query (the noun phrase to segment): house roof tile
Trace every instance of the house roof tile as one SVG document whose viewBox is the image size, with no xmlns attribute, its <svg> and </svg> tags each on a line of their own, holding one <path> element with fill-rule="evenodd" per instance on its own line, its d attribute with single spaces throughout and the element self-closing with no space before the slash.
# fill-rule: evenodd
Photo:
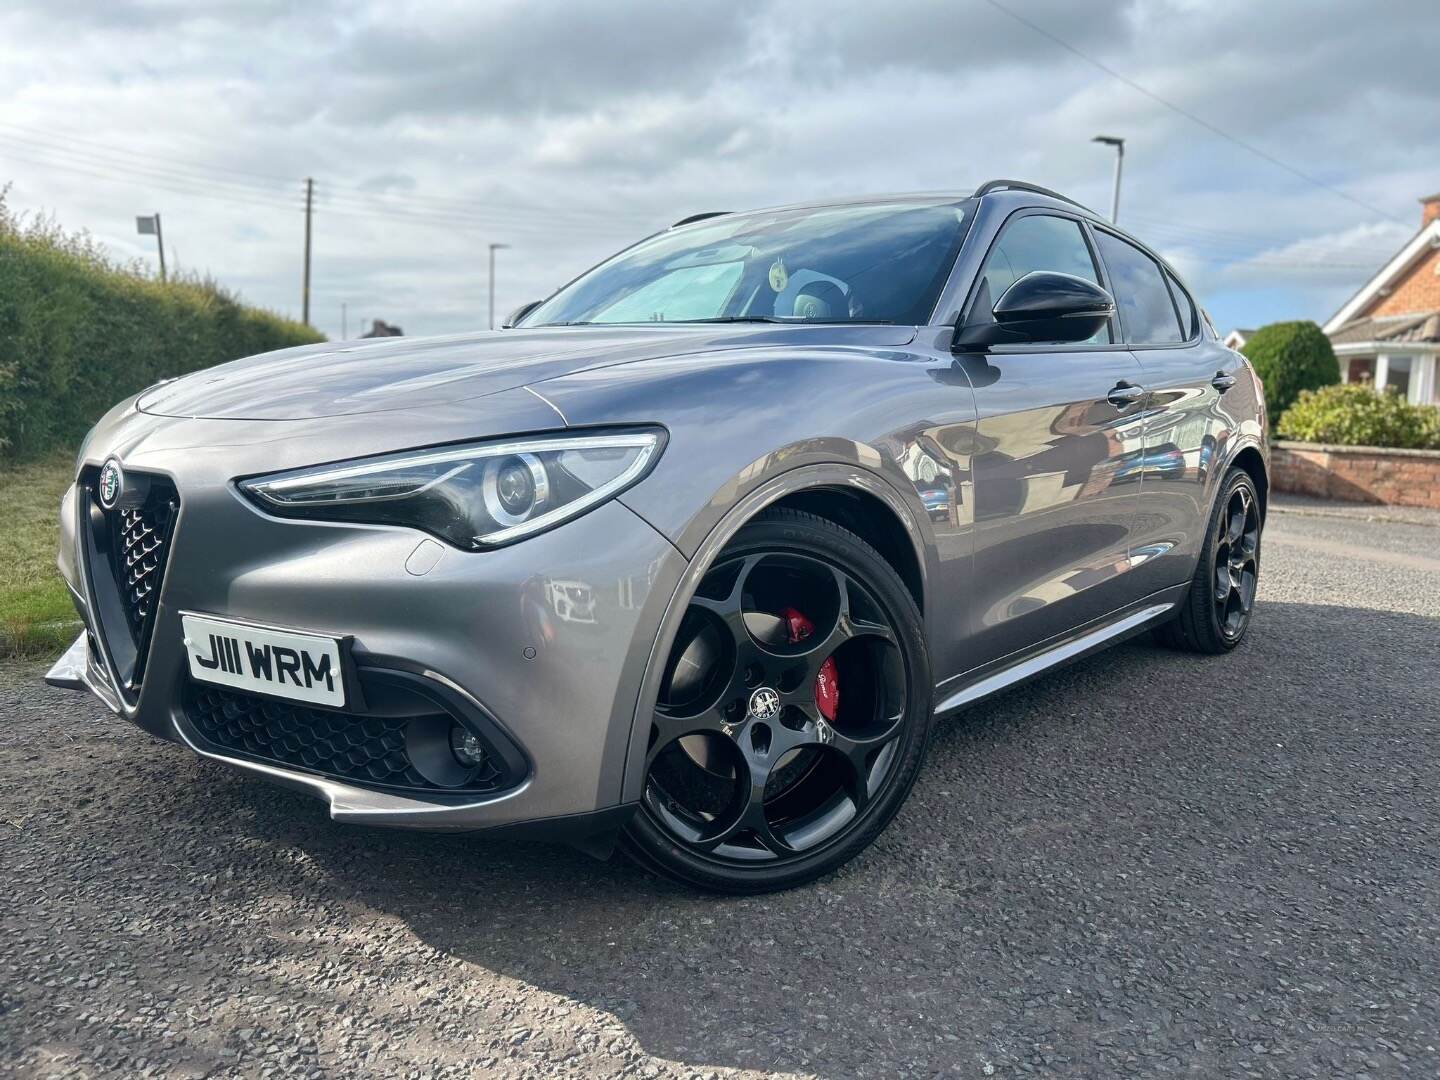
<svg viewBox="0 0 1440 1080">
<path fill-rule="evenodd" d="M 1376 342 L 1397 343 L 1440 343 L 1440 311 L 1429 311 L 1396 316 L 1354 319 L 1344 324 L 1329 335 L 1333 344 L 1346 344 Z"/>
</svg>

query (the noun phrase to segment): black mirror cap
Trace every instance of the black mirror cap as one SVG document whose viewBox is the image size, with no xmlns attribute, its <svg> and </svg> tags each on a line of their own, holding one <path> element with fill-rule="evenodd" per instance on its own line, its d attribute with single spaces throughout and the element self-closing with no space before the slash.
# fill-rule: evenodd
<svg viewBox="0 0 1440 1080">
<path fill-rule="evenodd" d="M 954 341 L 955 346 L 976 347 L 1004 344 L 1071 343 L 1086 341 L 1106 325 L 1115 313 L 1114 300 L 1106 290 L 1085 278 L 1053 271 L 1032 271 L 1014 282 L 997 301 L 993 309 L 994 322 L 958 327 Z"/>
<path fill-rule="evenodd" d="M 520 321 L 541 305 L 544 301 L 536 300 L 522 305 L 513 311 L 502 324 L 502 329 L 512 328 Z"/>
</svg>

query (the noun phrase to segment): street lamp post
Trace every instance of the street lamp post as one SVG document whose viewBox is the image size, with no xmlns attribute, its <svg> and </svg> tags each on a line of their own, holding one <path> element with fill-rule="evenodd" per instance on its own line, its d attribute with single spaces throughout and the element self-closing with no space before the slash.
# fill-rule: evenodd
<svg viewBox="0 0 1440 1080">
<path fill-rule="evenodd" d="M 1111 218 L 1112 224 L 1118 224 L 1118 215 L 1125 140 L 1119 137 L 1100 135 L 1093 138 L 1091 141 L 1114 147 L 1116 151 L 1116 155 Z"/>
<path fill-rule="evenodd" d="M 489 270 L 489 280 L 488 284 L 489 290 L 489 319 L 488 323 L 490 331 L 495 328 L 495 252 L 500 249 L 508 249 L 510 245 L 502 243 L 489 243 L 488 248 Z"/>
<path fill-rule="evenodd" d="M 159 211 L 150 216 L 136 216 L 137 231 L 138 235 L 155 235 L 157 239 L 157 246 L 159 257 L 160 278 L 163 283 L 167 279 L 161 219 Z"/>
</svg>

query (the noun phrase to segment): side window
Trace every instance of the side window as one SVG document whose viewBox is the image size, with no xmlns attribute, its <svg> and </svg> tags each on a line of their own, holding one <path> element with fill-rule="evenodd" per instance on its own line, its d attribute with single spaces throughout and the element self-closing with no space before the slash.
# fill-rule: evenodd
<svg viewBox="0 0 1440 1080">
<path fill-rule="evenodd" d="M 1176 343 L 1186 340 L 1190 335 L 1182 332 L 1175 306 L 1159 265 L 1146 253 L 1108 232 L 1097 230 L 1099 246 L 1109 272 L 1126 339 L 1130 344 L 1153 344 Z"/>
<path fill-rule="evenodd" d="M 1167 271 L 1165 275 L 1181 317 L 1181 323 L 1184 340 L 1190 340 L 1199 329 L 1196 317 L 1196 309 L 1192 299 L 1184 287 L 1174 276 Z"/>
<path fill-rule="evenodd" d="M 1101 280 L 1090 249 L 1078 223 L 1070 219 L 1033 213 L 1011 221 L 1004 229 L 988 256 L 970 307 L 966 322 L 986 321 L 995 303 L 1016 280 L 1033 271 L 1054 271 L 1079 276 L 1099 284 Z M 1108 343 L 1111 339 L 1109 328 L 1105 327 L 1090 342 Z"/>
</svg>

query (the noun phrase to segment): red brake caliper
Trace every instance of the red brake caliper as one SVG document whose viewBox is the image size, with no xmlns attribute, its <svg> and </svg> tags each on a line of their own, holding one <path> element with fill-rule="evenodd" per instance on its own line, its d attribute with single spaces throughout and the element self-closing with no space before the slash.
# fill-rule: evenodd
<svg viewBox="0 0 1440 1080">
<path fill-rule="evenodd" d="M 816 679 L 814 690 L 817 707 L 826 720 L 833 723 L 838 710 L 839 697 L 838 668 L 832 655 L 825 660 Z M 780 612 L 786 623 L 790 644 L 796 644 L 810 637 L 814 631 L 814 624 L 803 614 L 793 607 L 787 607 Z"/>
</svg>

